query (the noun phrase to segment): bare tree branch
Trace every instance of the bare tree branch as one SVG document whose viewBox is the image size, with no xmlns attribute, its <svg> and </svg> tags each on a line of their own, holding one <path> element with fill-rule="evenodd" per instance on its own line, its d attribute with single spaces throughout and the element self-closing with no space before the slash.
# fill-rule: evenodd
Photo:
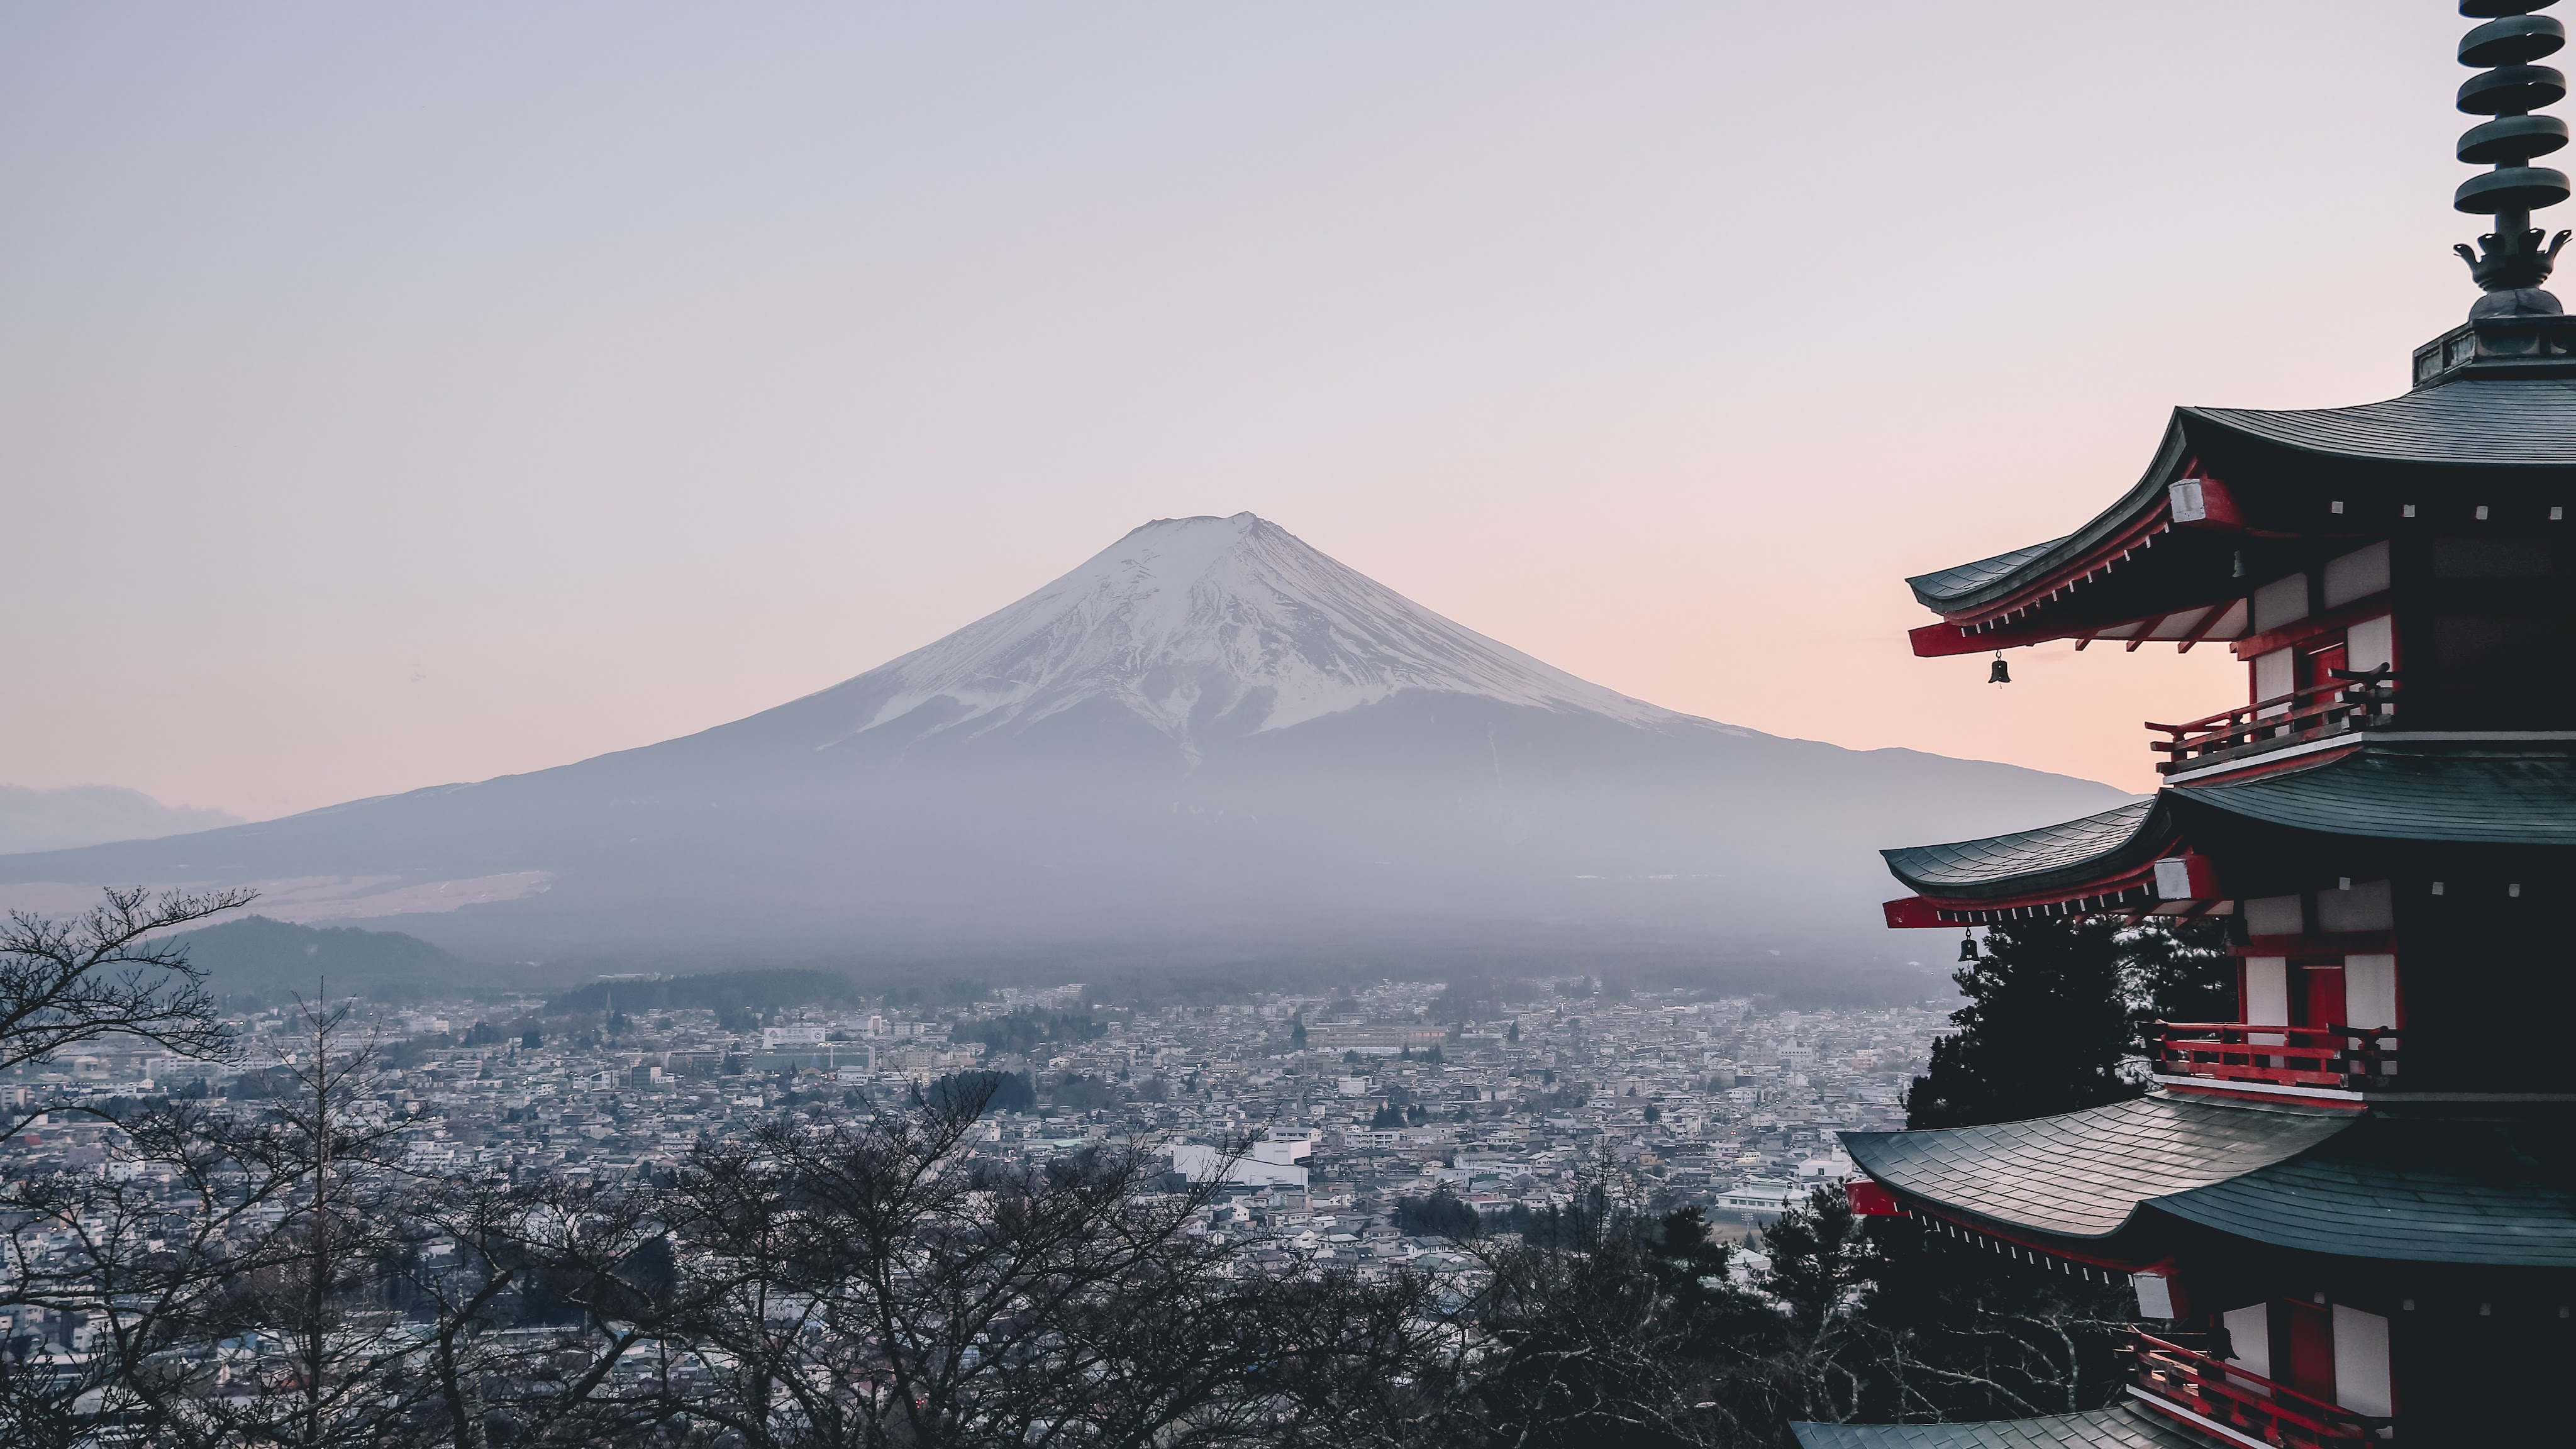
<svg viewBox="0 0 2576 1449">
<path fill-rule="evenodd" d="M 153 895 L 142 887 L 107 889 L 100 904 L 72 920 L 57 920 L 14 910 L 0 926 L 0 1071 L 43 1060 L 67 1048 L 111 1036 L 137 1037 L 177 1054 L 204 1059 L 220 1058 L 229 1044 L 203 988 L 204 972 L 189 961 L 185 942 L 145 939 L 249 904 L 257 893 L 244 889 Z"/>
</svg>

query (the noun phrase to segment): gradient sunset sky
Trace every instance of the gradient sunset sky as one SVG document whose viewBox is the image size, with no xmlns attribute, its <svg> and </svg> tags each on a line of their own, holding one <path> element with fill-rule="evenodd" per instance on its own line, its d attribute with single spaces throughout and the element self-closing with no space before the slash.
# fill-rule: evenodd
<svg viewBox="0 0 2576 1449">
<path fill-rule="evenodd" d="M 2475 291 L 2448 247 L 2481 226 L 2450 211 L 2459 17 L 2445 0 L 2157 0 L 2157 4 L 1918 3 L 645 5 L 13 5 L 0 20 L 0 501 L 6 501 L 0 783 L 113 783 L 253 817 L 550 765 L 706 728 L 861 672 L 1019 597 L 1149 518 L 1253 510 L 1433 609 L 1582 676 L 1667 706 L 1774 733 L 2012 761 L 2142 788 L 2152 779 L 2141 723 L 2224 708 L 2245 686 L 2223 648 L 2013 652 L 2014 686 L 1987 688 L 1985 659 L 1911 660 L 1906 576 L 2067 532 L 2137 480 L 2174 403 L 2324 407 L 2402 392 L 2409 348 L 2462 319 Z"/>
</svg>

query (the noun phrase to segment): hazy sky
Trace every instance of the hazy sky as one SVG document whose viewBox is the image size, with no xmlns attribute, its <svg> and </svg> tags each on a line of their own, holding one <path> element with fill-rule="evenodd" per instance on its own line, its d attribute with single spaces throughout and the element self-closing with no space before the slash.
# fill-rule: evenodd
<svg viewBox="0 0 2576 1449">
<path fill-rule="evenodd" d="M 618 4 L 19 5 L 0 10 L 0 611 L 0 783 L 105 782 L 254 816 L 548 765 L 708 727 L 860 672 L 1022 595 L 1150 517 L 1254 510 L 1428 606 L 1581 675 L 1668 706 L 1778 733 L 2011 760 L 2142 787 L 2151 777 L 2140 722 L 2224 708 L 2244 687 L 2225 651 L 2016 650 L 2013 687 L 1985 687 L 1985 659 L 1910 660 L 1902 630 L 1924 621 L 1900 578 L 2068 531 L 2137 479 L 2175 402 L 2317 407 L 2400 392 L 2409 348 L 2461 319 L 2474 291 L 2447 247 L 2479 227 L 2449 211 L 2458 18 L 2446 0 L 2161 0 L 2145 3 L 1033 4 L 659 6 Z"/>
</svg>

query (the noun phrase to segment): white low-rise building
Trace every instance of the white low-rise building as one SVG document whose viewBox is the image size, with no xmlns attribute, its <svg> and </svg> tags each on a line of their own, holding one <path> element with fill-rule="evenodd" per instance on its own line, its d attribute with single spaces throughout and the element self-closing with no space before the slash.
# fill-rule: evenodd
<svg viewBox="0 0 2576 1449">
<path fill-rule="evenodd" d="M 1224 1152 L 1214 1146 L 1183 1144 L 1172 1148 L 1173 1169 L 1195 1182 L 1205 1182 L 1221 1174 L 1226 1183 L 1257 1187 L 1293 1187 L 1303 1192 L 1309 1185 L 1310 1169 L 1285 1158 L 1285 1152 L 1273 1152 L 1279 1160 L 1265 1160 L 1259 1155 L 1248 1155 L 1228 1163 Z M 1304 1144 L 1255 1143 L 1255 1154 L 1265 1147 L 1280 1149 Z"/>
</svg>

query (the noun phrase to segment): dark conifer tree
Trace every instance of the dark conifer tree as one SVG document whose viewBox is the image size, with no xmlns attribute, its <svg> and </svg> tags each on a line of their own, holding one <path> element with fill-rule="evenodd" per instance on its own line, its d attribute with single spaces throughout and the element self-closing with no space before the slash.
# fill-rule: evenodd
<svg viewBox="0 0 2576 1449">
<path fill-rule="evenodd" d="M 2140 1050 L 2152 1049 L 2157 1021 L 2200 1023 L 2236 1020 L 2236 962 L 2228 948 L 2227 925 L 2224 919 L 2207 918 L 2168 928 L 2148 928 L 2129 933 L 2124 939 L 2128 983 L 2138 1025 Z"/>
<path fill-rule="evenodd" d="M 1915 1130 L 2019 1120 L 2098 1106 L 2140 1094 L 2142 1086 L 2121 1070 L 2133 1049 L 2133 1026 L 2119 921 L 2090 919 L 2017 922 L 1991 928 L 1979 959 L 1958 969 L 1953 978 L 1969 1001 L 1951 1017 L 1961 1031 L 1934 1042 L 1928 1074 L 1916 1079 L 1907 1097 L 1908 1125 Z"/>
</svg>

